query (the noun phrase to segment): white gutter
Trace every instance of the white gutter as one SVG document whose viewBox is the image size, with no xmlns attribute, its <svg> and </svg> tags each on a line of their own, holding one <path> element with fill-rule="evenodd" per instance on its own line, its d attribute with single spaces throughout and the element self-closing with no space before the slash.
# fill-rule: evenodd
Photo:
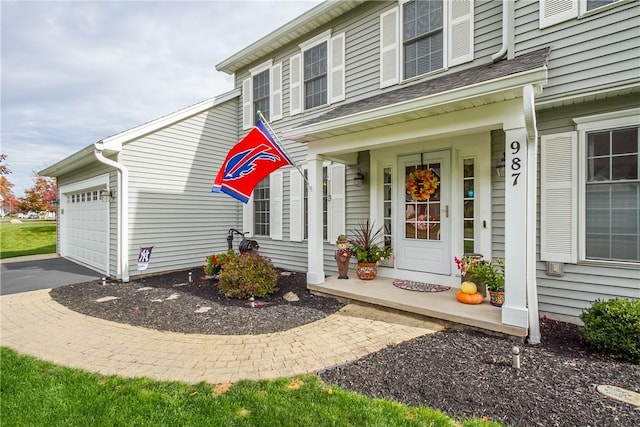
<svg viewBox="0 0 640 427">
<path fill-rule="evenodd" d="M 120 274 L 121 282 L 129 282 L 128 257 L 128 245 L 129 241 L 128 230 L 128 184 L 129 182 L 128 171 L 125 166 L 103 156 L 104 142 L 101 141 L 94 144 L 95 149 L 94 154 L 98 161 L 114 168 L 118 170 L 118 175 L 119 179 L 117 195 L 118 201 L 117 226 L 117 238 L 119 243 L 117 253 L 117 265 L 116 269 Z"/>
<path fill-rule="evenodd" d="M 527 169 L 527 182 L 526 249 L 526 289 L 528 312 L 529 333 L 528 340 L 529 344 L 539 344 L 541 340 L 539 321 L 536 268 L 536 227 L 537 175 L 537 131 L 535 109 L 535 92 L 532 85 L 524 85 L 523 90 L 523 107 L 528 146 Z"/>
<path fill-rule="evenodd" d="M 511 9 L 509 6 L 510 0 L 502 0 L 502 44 L 501 49 L 492 56 L 493 63 L 498 62 L 506 56 L 508 52 L 508 45 L 511 35 Z"/>
</svg>

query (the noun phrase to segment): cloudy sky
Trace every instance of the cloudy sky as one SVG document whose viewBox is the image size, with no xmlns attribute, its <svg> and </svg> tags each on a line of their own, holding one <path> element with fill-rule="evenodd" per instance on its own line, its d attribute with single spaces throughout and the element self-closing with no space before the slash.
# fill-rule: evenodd
<svg viewBox="0 0 640 427">
<path fill-rule="evenodd" d="M 1 152 L 7 155 L 6 163 L 13 172 L 6 178 L 15 185 L 13 192 L 19 198 L 35 183 L 34 173 L 101 139 L 233 89 L 232 77 L 215 70 L 215 65 L 321 2 L 317 0 L 193 1 L 2 1 L 0 5 L 1 25 Z"/>
</svg>

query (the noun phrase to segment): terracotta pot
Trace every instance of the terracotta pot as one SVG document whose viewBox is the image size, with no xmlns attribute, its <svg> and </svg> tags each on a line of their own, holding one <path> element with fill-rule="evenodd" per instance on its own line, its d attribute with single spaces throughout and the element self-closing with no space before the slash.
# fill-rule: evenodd
<svg viewBox="0 0 640 427">
<path fill-rule="evenodd" d="M 362 280 L 371 280 L 375 278 L 377 274 L 377 263 L 357 263 L 356 268 L 356 272 L 358 277 Z"/>
<path fill-rule="evenodd" d="M 503 291 L 493 291 L 489 290 L 490 298 L 490 303 L 495 306 L 500 307 L 504 304 L 505 296 L 505 292 Z"/>
</svg>

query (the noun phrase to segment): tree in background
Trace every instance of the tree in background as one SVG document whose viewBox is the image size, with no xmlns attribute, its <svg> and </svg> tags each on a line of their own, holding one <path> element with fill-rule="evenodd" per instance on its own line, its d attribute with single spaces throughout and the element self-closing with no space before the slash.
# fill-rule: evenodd
<svg viewBox="0 0 640 427">
<path fill-rule="evenodd" d="M 25 191 L 25 197 L 20 199 L 19 204 L 20 209 L 25 212 L 29 211 L 38 212 L 47 211 L 52 212 L 56 212 L 56 207 L 55 202 L 57 198 L 57 189 L 55 180 L 51 178 L 39 176 L 34 172 L 35 183 L 33 187 Z"/>
<path fill-rule="evenodd" d="M 13 214 L 18 206 L 18 202 L 12 190 L 14 186 L 4 175 L 9 175 L 11 171 L 6 163 L 7 154 L 0 154 L 0 196 L 2 203 L 1 209 L 8 214 Z"/>
</svg>

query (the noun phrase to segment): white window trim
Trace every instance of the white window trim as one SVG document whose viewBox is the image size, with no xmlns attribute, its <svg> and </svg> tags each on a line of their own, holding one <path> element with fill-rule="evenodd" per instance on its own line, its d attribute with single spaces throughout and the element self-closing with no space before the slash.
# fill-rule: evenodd
<svg viewBox="0 0 640 427">
<path fill-rule="evenodd" d="M 609 4 L 604 5 L 591 10 L 587 10 L 587 0 L 579 0 L 579 14 L 578 18 L 586 17 L 617 7 L 622 4 L 627 3 L 634 0 L 618 0 L 613 2 Z"/>
<path fill-rule="evenodd" d="M 332 37 L 333 31 L 334 30 L 330 29 L 304 42 L 299 44 L 300 51 L 290 58 L 290 91 L 297 91 L 300 105 L 295 106 L 292 101 L 295 98 L 290 94 L 290 115 L 298 114 L 303 112 L 325 107 L 344 100 L 346 96 L 346 33 L 339 33 Z M 304 85 L 304 52 L 317 46 L 325 42 L 327 46 L 327 100 L 326 104 L 313 107 L 309 109 L 305 108 Z M 332 58 L 334 53 L 333 48 L 339 44 L 342 55 L 342 64 L 334 64 Z M 342 93 L 334 93 L 334 78 L 341 78 L 341 83 Z M 296 60 L 298 61 L 299 70 L 297 70 L 299 82 L 293 82 L 294 71 L 291 68 Z"/>
<path fill-rule="evenodd" d="M 274 101 L 274 91 L 272 83 L 274 66 L 272 58 L 270 59 L 250 69 L 248 79 L 243 80 L 242 87 L 243 94 L 242 95 L 243 117 L 243 130 L 250 129 L 253 127 L 254 123 L 253 117 L 255 116 L 253 94 L 253 77 L 256 75 L 268 70 L 269 72 L 269 100 L 272 105 Z M 282 118 L 281 114 L 277 119 Z M 273 104 L 271 107 L 273 112 Z M 281 106 L 279 110 L 283 110 Z M 282 64 L 275 64 L 280 66 Z M 282 81 L 280 86 L 282 87 Z M 249 117 L 245 117 L 246 114 Z M 272 118 L 271 121 L 275 121 Z"/>
<path fill-rule="evenodd" d="M 447 0 L 443 0 L 443 67 L 439 69 L 435 70 L 406 79 L 404 77 L 405 73 L 404 54 L 404 38 L 402 29 L 404 22 L 404 12 L 403 5 L 414 0 L 400 0 L 398 33 L 399 46 L 398 44 L 399 70 L 399 76 L 400 82 L 409 82 L 423 78 L 432 75 L 441 73 L 448 70 L 449 46 L 448 47 L 449 33 L 449 8 Z"/>
<path fill-rule="evenodd" d="M 327 168 L 328 201 L 327 212 L 327 238 L 322 240 L 326 242 L 333 242 L 338 234 L 345 234 L 346 212 L 346 167 L 339 163 L 335 163 L 331 161 L 323 161 L 323 169 Z M 305 182 L 302 175 L 299 182 L 300 200 L 300 214 L 298 219 L 301 221 L 300 230 L 301 241 L 308 240 L 304 236 L 305 232 L 304 225 L 304 190 Z M 345 186 L 335 199 L 331 196 L 335 189 L 332 186 L 334 182 L 332 178 L 335 169 L 342 170 L 342 179 Z M 342 213 L 343 218 L 340 221 L 333 218 L 336 211 Z M 303 165 L 300 169 L 304 172 L 308 169 L 308 165 Z M 340 203 L 340 206 L 333 205 L 333 203 Z M 293 241 L 299 241 L 295 239 L 290 239 Z M 295 220 L 292 216 L 291 221 Z M 336 236 L 332 237 L 333 233 Z"/>
<path fill-rule="evenodd" d="M 637 263 L 620 261 L 598 260 L 586 259 L 586 172 L 586 133 L 592 131 L 603 131 L 611 129 L 633 126 L 640 126 L 640 108 L 634 109 L 626 110 L 576 118 L 573 119 L 578 132 L 578 203 L 579 209 L 578 228 L 578 252 L 579 262 L 584 264 L 603 265 L 614 265 L 627 266 L 632 264 L 637 266 Z"/>
</svg>

